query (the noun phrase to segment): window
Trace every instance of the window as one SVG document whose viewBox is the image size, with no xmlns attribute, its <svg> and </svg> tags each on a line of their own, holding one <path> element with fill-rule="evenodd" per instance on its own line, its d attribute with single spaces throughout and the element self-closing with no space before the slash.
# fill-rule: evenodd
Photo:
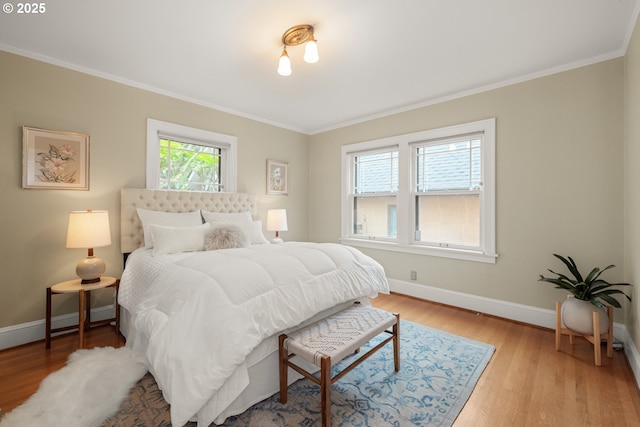
<svg viewBox="0 0 640 427">
<path fill-rule="evenodd" d="M 416 165 L 416 172 L 412 175 L 416 182 L 413 197 L 415 204 L 415 232 L 414 241 L 436 246 L 464 248 L 475 250 L 480 246 L 480 220 L 481 158 L 482 134 L 477 134 L 430 142 L 422 142 L 411 147 L 412 163 Z"/>
<path fill-rule="evenodd" d="M 342 242 L 351 245 L 494 263 L 496 258 L 495 249 L 495 118 L 461 125 L 343 146 L 343 173 Z"/>
<path fill-rule="evenodd" d="M 396 196 L 398 189 L 398 149 L 384 149 L 386 150 L 353 155 L 353 191 L 351 195 L 351 204 L 353 211 L 353 234 L 357 236 L 370 237 L 375 237 L 383 239 L 395 237 L 395 218 L 393 218 L 389 207 L 396 204 Z"/>
<path fill-rule="evenodd" d="M 237 138 L 230 136 L 160 121 L 147 119 L 147 188 L 198 191 L 236 191 L 236 174 Z"/>
</svg>

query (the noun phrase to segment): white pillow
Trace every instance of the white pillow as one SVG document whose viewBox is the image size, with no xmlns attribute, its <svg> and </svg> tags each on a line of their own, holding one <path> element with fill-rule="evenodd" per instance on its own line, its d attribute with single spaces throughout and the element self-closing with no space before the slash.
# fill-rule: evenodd
<svg viewBox="0 0 640 427">
<path fill-rule="evenodd" d="M 250 212 L 249 211 L 237 213 L 231 213 L 211 212 L 202 210 L 202 216 L 206 222 L 211 223 L 211 226 L 223 224 L 232 224 L 238 226 L 245 234 L 249 243 L 251 243 L 252 227 L 253 220 Z"/>
<path fill-rule="evenodd" d="M 205 221 L 213 225 L 222 223 L 225 224 L 233 224 L 239 227 L 244 232 L 247 237 L 247 241 L 251 244 L 260 244 L 269 243 L 262 233 L 262 225 L 261 221 L 253 221 L 250 211 L 235 213 L 210 212 L 202 210 L 202 216 Z"/>
<path fill-rule="evenodd" d="M 177 227 L 163 226 L 152 224 L 150 228 L 154 243 L 153 250 L 153 254 L 155 255 L 204 250 L 205 244 L 205 235 L 211 228 L 209 224 L 202 224 L 198 226 L 188 227 Z"/>
<path fill-rule="evenodd" d="M 147 248 L 152 248 L 154 244 L 152 235 L 150 229 L 150 225 L 155 225 L 181 227 L 195 226 L 202 225 L 202 219 L 199 211 L 195 211 L 184 213 L 177 213 L 157 211 L 137 208 L 137 212 L 143 226 L 145 246 Z"/>
<path fill-rule="evenodd" d="M 257 221 L 253 221 L 253 230 L 251 242 L 253 244 L 267 244 L 269 243 L 268 239 L 264 236 L 262 229 L 262 222 L 259 220 L 255 220 Z"/>
</svg>

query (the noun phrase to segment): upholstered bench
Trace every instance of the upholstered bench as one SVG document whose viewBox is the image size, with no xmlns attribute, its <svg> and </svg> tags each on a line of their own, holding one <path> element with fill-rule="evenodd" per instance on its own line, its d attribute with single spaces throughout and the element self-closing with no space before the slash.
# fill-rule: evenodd
<svg viewBox="0 0 640 427">
<path fill-rule="evenodd" d="M 355 305 L 287 335 L 283 334 L 279 337 L 280 402 L 284 404 L 287 400 L 288 378 L 288 366 L 321 386 L 321 398 L 322 427 L 331 426 L 331 385 L 390 341 L 393 341 L 394 355 L 394 368 L 396 372 L 400 370 L 399 347 L 399 316 L 373 307 L 354 304 Z M 390 335 L 359 357 L 335 376 L 331 378 L 331 368 L 347 356 L 359 351 L 360 347 L 383 332 Z M 292 358 L 297 355 L 320 368 L 319 378 L 292 362 Z"/>
</svg>

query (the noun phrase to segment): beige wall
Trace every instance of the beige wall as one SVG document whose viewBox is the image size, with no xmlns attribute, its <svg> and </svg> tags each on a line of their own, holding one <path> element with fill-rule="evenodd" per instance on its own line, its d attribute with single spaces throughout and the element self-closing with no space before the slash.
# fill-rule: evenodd
<svg viewBox="0 0 640 427">
<path fill-rule="evenodd" d="M 497 195 L 497 251 L 500 256 L 495 265 L 378 250 L 363 250 L 382 263 L 389 277 L 409 282 L 411 269 L 417 271 L 418 283 L 461 292 L 549 309 L 553 309 L 555 301 L 566 295 L 549 284 L 537 282 L 538 275 L 546 272 L 546 268 L 561 268 L 552 253 L 571 255 L 585 269 L 612 263 L 621 266 L 606 277 L 620 281 L 623 273 L 623 60 L 621 58 L 566 72 L 311 136 L 310 143 L 310 165 L 309 236 L 311 240 L 337 242 L 340 234 L 340 154 L 342 145 L 497 117 Z M 615 318 L 621 322 L 622 311 Z"/>
<path fill-rule="evenodd" d="M 107 275 L 121 276 L 122 260 L 119 250 L 119 190 L 123 187 L 145 187 L 146 121 L 148 117 L 235 136 L 238 140 L 238 191 L 258 194 L 259 215 L 264 221 L 268 207 L 287 208 L 290 231 L 282 233 L 285 240 L 306 240 L 308 225 L 308 136 L 207 108 L 0 51 L 0 142 L 2 149 L 0 160 L 0 193 L 2 197 L 0 255 L 0 328 L 45 318 L 45 288 L 57 282 L 74 278 L 75 263 L 87 253 L 83 249 L 65 249 L 66 228 L 69 210 L 109 209 L 113 243 L 110 247 L 96 248 L 96 255 L 107 261 Z M 37 190 L 21 188 L 22 125 L 86 133 L 91 136 L 91 150 L 90 191 Z M 267 196 L 265 190 L 266 162 L 268 158 L 290 163 L 290 196 Z M 55 298 L 57 314 L 75 309 L 75 300 L 61 295 Z M 107 292 L 94 302 L 99 305 L 111 302 Z"/>
<path fill-rule="evenodd" d="M 640 29 L 637 23 L 625 57 L 625 154 L 624 158 L 625 180 L 625 258 L 624 263 L 625 281 L 636 284 L 633 303 L 628 305 L 631 309 L 627 310 L 625 322 L 638 350 L 640 343 L 640 297 L 637 291 L 637 286 L 640 286 L 640 221 L 640 170 L 638 166 L 640 162 L 640 118 Z"/>
<path fill-rule="evenodd" d="M 383 264 L 389 277 L 409 281 L 409 271 L 418 271 L 418 283 L 549 309 L 565 294 L 535 279 L 549 267 L 559 267 L 551 253 L 571 254 L 583 267 L 613 263 L 619 266 L 607 278 L 621 281 L 624 267 L 626 280 L 640 278 L 640 230 L 631 219 L 640 213 L 640 192 L 629 183 L 640 181 L 631 167 L 640 160 L 640 128 L 630 120 L 623 122 L 625 104 L 627 117 L 637 117 L 640 104 L 638 38 L 636 33 L 626 59 L 618 59 L 315 135 L 308 136 L 0 51 L 0 140 L 2 145 L 0 190 L 4 201 L 2 210 L 0 328 L 44 318 L 44 287 L 73 277 L 73 267 L 84 252 L 64 248 L 68 211 L 89 208 L 110 210 L 114 245 L 95 250 L 108 263 L 108 275 L 120 276 L 122 264 L 119 248 L 119 189 L 145 186 L 145 137 L 147 116 L 239 137 L 238 190 L 259 194 L 259 211 L 263 220 L 269 207 L 287 207 L 290 231 L 282 234 L 288 240 L 338 241 L 340 230 L 340 149 L 341 145 L 457 124 L 493 117 L 497 117 L 497 249 L 500 257 L 495 265 L 373 250 L 364 250 Z M 21 186 L 21 126 L 25 125 L 87 133 L 91 135 L 91 191 L 22 190 Z M 265 164 L 267 158 L 290 162 L 290 196 L 265 196 Z M 639 343 L 640 326 L 635 318 L 636 309 L 628 313 L 627 323 Z M 73 311 L 76 303 L 70 298 L 58 297 L 65 301 L 57 312 Z M 623 211 L 627 217 L 626 254 L 623 258 Z M 628 165 L 625 209 L 623 164 Z M 106 294 L 96 304 L 110 303 Z M 625 150 L 623 130 L 627 133 Z"/>
</svg>

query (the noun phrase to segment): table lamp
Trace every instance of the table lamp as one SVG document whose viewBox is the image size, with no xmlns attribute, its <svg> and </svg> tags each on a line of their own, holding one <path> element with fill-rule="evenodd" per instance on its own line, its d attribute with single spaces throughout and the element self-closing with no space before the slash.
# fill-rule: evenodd
<svg viewBox="0 0 640 427">
<path fill-rule="evenodd" d="M 275 231 L 275 237 L 270 243 L 282 243 L 283 241 L 279 236 L 279 231 L 288 231 L 287 222 L 286 209 L 272 209 L 267 211 L 267 231 Z"/>
<path fill-rule="evenodd" d="M 100 281 L 100 277 L 106 271 L 106 265 L 103 260 L 94 256 L 93 248 L 107 246 L 111 244 L 111 238 L 109 222 L 108 211 L 104 210 L 89 210 L 85 211 L 70 211 L 67 235 L 66 248 L 88 248 L 88 253 L 87 257 L 79 261 L 76 267 L 76 273 L 81 279 L 82 284 L 96 283 Z"/>
</svg>

